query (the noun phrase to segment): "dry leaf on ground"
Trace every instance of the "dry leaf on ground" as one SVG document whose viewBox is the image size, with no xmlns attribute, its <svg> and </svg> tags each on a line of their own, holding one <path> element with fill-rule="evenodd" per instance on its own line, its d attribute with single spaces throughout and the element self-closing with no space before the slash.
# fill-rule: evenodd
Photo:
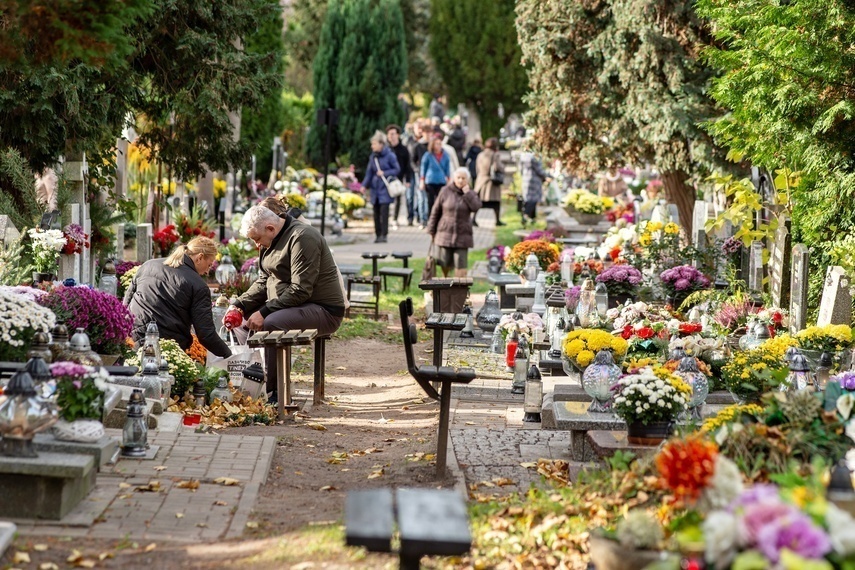
<svg viewBox="0 0 855 570">
<path fill-rule="evenodd" d="M 237 485 L 241 482 L 237 479 L 226 477 L 221 477 L 214 479 L 214 483 L 221 484 L 225 486 L 233 486 Z"/>
<path fill-rule="evenodd" d="M 185 489 L 189 489 L 193 491 L 197 490 L 200 486 L 200 481 L 193 479 L 186 481 L 179 481 L 176 485 L 177 488 Z"/>
<path fill-rule="evenodd" d="M 25 552 L 17 551 L 13 557 L 13 564 L 29 564 L 31 561 L 29 554 Z"/>
</svg>

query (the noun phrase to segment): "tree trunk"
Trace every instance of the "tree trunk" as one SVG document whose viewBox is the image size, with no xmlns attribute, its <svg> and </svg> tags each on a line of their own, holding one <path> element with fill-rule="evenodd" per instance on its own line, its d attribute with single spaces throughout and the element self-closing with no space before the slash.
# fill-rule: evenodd
<svg viewBox="0 0 855 570">
<path fill-rule="evenodd" d="M 661 178 L 668 198 L 670 202 L 676 205 L 680 221 L 680 225 L 684 228 L 687 235 L 688 242 L 691 243 L 693 236 L 693 214 L 696 192 L 694 188 L 685 182 L 690 178 L 684 171 L 670 171 L 661 173 Z"/>
</svg>

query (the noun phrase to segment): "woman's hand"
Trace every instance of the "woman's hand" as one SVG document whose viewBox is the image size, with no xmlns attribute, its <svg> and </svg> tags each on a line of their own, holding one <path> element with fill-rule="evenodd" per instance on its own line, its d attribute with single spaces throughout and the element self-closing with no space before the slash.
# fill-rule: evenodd
<svg viewBox="0 0 855 570">
<path fill-rule="evenodd" d="M 462 189 L 462 191 L 464 194 L 469 192 L 472 190 L 471 188 L 467 183 Z"/>
<path fill-rule="evenodd" d="M 425 180 L 422 178 L 419 185 L 420 190 L 425 190 Z"/>
<path fill-rule="evenodd" d="M 384 176 L 384 172 L 383 171 L 378 169 L 377 172 L 378 175 L 382 177 Z"/>
</svg>

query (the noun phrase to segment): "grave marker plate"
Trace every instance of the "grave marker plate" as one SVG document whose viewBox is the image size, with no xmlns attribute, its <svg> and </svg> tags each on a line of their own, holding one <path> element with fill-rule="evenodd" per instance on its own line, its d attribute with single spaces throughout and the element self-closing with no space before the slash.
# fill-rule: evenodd
<svg viewBox="0 0 855 570">
<path fill-rule="evenodd" d="M 749 261 L 749 277 L 748 282 L 749 290 L 753 291 L 762 292 L 763 288 L 763 277 L 764 273 L 763 256 L 763 244 L 759 241 L 755 241 L 751 243 Z"/>
<path fill-rule="evenodd" d="M 790 282 L 790 302 L 789 306 L 790 316 L 790 330 L 793 334 L 805 328 L 806 323 L 807 309 L 809 248 L 803 244 L 796 244 L 792 249 L 792 268 Z"/>
<path fill-rule="evenodd" d="M 821 299 L 819 314 L 817 321 L 817 326 L 823 326 L 831 324 L 844 324 L 849 325 L 851 321 L 851 296 L 849 288 L 849 279 L 842 267 L 838 266 L 830 266 L 827 271 Z"/>
<path fill-rule="evenodd" d="M 789 220 L 782 223 L 776 231 L 771 257 L 769 279 L 770 291 L 774 305 L 778 307 L 786 307 L 789 301 L 790 293 L 790 281 L 791 261 L 790 257 L 791 243 L 791 238 L 789 230 Z"/>
</svg>

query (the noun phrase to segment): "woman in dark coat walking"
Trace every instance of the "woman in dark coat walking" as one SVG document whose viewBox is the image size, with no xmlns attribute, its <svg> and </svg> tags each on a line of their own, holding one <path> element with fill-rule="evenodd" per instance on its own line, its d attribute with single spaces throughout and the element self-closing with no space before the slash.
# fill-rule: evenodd
<svg viewBox="0 0 855 570">
<path fill-rule="evenodd" d="M 387 243 L 389 212 L 390 205 L 394 200 L 389 194 L 385 178 L 399 176 L 401 169 L 394 153 L 388 146 L 386 135 L 378 130 L 371 138 L 371 146 L 372 150 L 366 170 L 362 185 L 370 190 L 370 199 L 373 207 L 375 231 L 375 243 Z"/>
<path fill-rule="evenodd" d="M 468 269 L 468 249 L 474 246 L 472 216 L 481 206 L 481 201 L 470 186 L 468 168 L 462 167 L 454 171 L 451 181 L 440 191 L 430 215 L 427 230 L 432 237 L 432 242 L 440 248 L 435 255 L 437 263 L 441 268 L 446 278 L 453 266 L 455 277 L 465 277 Z"/>
</svg>

